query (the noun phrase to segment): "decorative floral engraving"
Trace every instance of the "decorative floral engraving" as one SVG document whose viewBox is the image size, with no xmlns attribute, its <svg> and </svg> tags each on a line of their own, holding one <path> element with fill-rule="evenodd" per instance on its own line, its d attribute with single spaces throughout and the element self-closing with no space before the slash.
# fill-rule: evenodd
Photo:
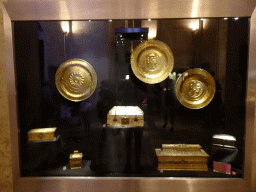
<svg viewBox="0 0 256 192">
<path fill-rule="evenodd" d="M 76 88 L 81 87 L 84 83 L 84 78 L 81 72 L 75 72 L 71 74 L 69 78 L 69 82 L 71 86 Z"/>
</svg>

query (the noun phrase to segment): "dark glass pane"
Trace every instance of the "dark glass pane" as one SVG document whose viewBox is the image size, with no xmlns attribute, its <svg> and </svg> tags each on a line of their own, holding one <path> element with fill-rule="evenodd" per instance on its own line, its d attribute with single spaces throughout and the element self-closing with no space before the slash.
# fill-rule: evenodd
<svg viewBox="0 0 256 192">
<path fill-rule="evenodd" d="M 230 19 L 216 18 L 207 18 L 203 20 L 197 19 L 170 19 L 146 20 L 80 21 L 24 21 L 14 22 L 15 65 L 18 96 L 18 115 L 20 134 L 21 171 L 23 176 L 49 176 L 80 175 L 91 176 L 100 174 L 89 167 L 91 163 L 97 166 L 103 165 L 108 167 L 108 173 L 114 173 L 120 176 L 128 176 L 124 171 L 127 162 L 131 159 L 133 171 L 136 167 L 136 152 L 141 153 L 140 163 L 144 169 L 142 176 L 181 176 L 204 177 L 228 177 L 224 174 L 214 173 L 210 162 L 208 172 L 158 172 L 156 159 L 155 148 L 161 148 L 161 144 L 200 144 L 208 154 L 212 155 L 212 135 L 217 134 L 228 134 L 236 137 L 236 147 L 238 152 L 232 162 L 232 168 L 237 171 L 237 175 L 232 177 L 242 177 L 243 167 L 245 120 L 245 100 L 247 81 L 249 18 Z M 150 39 L 160 40 L 170 47 L 174 57 L 173 80 L 167 78 L 161 82 L 154 84 L 148 84 L 138 79 L 132 70 L 130 60 L 131 52 L 135 50 L 138 45 Z M 95 92 L 88 99 L 78 102 L 71 101 L 63 97 L 56 88 L 55 79 L 55 74 L 58 68 L 63 62 L 74 58 L 85 60 L 93 66 L 97 75 L 97 86 Z M 216 91 L 213 99 L 210 104 L 200 109 L 192 109 L 184 107 L 177 99 L 175 92 L 175 82 L 180 75 L 189 69 L 200 68 L 209 72 L 214 78 L 216 85 Z M 104 127 L 107 120 L 107 114 L 113 106 L 138 106 L 143 110 L 145 119 L 145 126 L 142 131 L 134 132 L 134 139 L 129 129 L 111 129 Z M 46 146 L 36 145 L 31 146 L 27 141 L 27 132 L 33 128 L 56 127 L 61 140 Z M 69 156 L 75 149 L 83 153 L 84 168 L 75 170 L 69 170 Z M 115 33 L 115 28 L 124 28 L 128 26 L 139 28 L 149 28 L 148 34 L 144 31 L 133 33 Z M 63 171 L 63 166 L 67 166 L 67 170 Z M 132 144 L 127 143 L 130 137 Z"/>
</svg>

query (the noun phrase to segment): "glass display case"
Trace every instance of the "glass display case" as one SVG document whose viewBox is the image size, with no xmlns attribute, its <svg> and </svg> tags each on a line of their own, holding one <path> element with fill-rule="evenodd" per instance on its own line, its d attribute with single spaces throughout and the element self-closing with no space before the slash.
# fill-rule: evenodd
<svg viewBox="0 0 256 192">
<path fill-rule="evenodd" d="M 166 16 L 167 12 L 154 17 L 121 17 L 93 16 L 80 18 L 74 17 L 56 16 L 52 7 L 49 12 L 55 14 L 49 16 L 40 16 L 35 19 L 27 19 L 9 12 L 9 16 L 16 18 L 11 20 L 13 52 L 13 76 L 16 88 L 17 123 L 18 131 L 17 136 L 19 143 L 16 147 L 18 154 L 19 189 L 34 191 L 38 189 L 48 190 L 50 185 L 56 184 L 51 190 L 59 190 L 78 185 L 77 190 L 83 189 L 83 184 L 92 182 L 110 189 L 112 184 L 117 184 L 118 190 L 124 190 L 130 181 L 134 186 L 140 185 L 141 190 L 148 190 L 149 183 L 155 191 L 162 185 L 165 192 L 172 183 L 177 190 L 185 182 L 191 182 L 191 186 L 186 184 L 185 191 L 189 191 L 191 187 L 206 189 L 208 184 L 221 185 L 220 190 L 226 191 L 228 187 L 243 191 L 250 174 L 247 167 L 248 143 L 248 133 L 253 130 L 249 121 L 250 76 L 249 49 L 251 41 L 252 21 L 251 15 L 241 14 L 236 17 L 226 14 L 188 16 L 182 17 Z M 165 151 L 164 146 L 177 146 L 182 150 L 188 146 L 198 146 L 206 155 L 205 167 L 200 167 L 202 159 L 195 160 L 195 156 L 177 161 L 160 159 L 158 150 Z M 52 139 L 43 140 L 41 135 L 38 141 L 28 140 L 28 131 L 37 128 L 54 128 L 56 132 Z M 115 112 L 109 117 L 111 108 L 123 106 L 136 106 L 142 112 L 133 114 L 135 119 L 131 121 L 133 117 L 129 116 L 127 107 L 120 117 Z M 79 152 L 79 167 L 74 169 L 70 165 L 70 159 L 74 151 Z M 45 8 L 39 2 L 31 14 L 40 15 Z M 113 127 L 107 120 L 116 121 L 119 117 L 122 127 Z M 185 80 L 192 71 L 193 83 L 185 84 Z M 86 89 L 87 96 L 80 99 L 74 99 Z M 207 102 L 198 106 L 200 93 Z M 5 3 L 6 10 L 11 10 L 12 3 Z M 24 12 L 25 4 L 34 7 L 30 2 L 20 4 Z M 176 155 L 189 154 L 194 152 L 184 151 Z M 31 188 L 25 186 L 25 182 L 32 182 Z M 138 117 L 144 121 L 142 125 L 138 123 Z M 41 182 L 45 183 L 44 187 L 37 185 Z M 186 98 L 189 105 L 184 104 Z M 213 91 L 209 93 L 210 87 Z M 51 1 L 47 6 L 51 6 Z"/>
<path fill-rule="evenodd" d="M 132 164 L 129 173 L 136 174 L 135 164 L 140 164 L 140 173 L 149 176 L 233 177 L 243 177 L 244 136 L 245 126 L 245 102 L 248 55 L 249 17 L 239 18 L 227 18 L 182 19 L 122 20 L 50 21 L 13 21 L 14 38 L 15 68 L 18 99 L 18 119 L 20 134 L 21 176 L 50 176 L 75 175 L 92 176 L 99 175 L 106 176 L 110 174 L 126 176 L 127 172 L 126 167 L 128 162 Z M 196 172 L 165 170 L 158 169 L 158 162 L 155 149 L 161 148 L 163 144 L 199 144 L 202 148 L 209 155 L 208 164 L 209 171 Z M 205 83 L 209 91 L 211 85 L 216 89 L 211 94 L 209 102 L 204 105 L 197 107 L 196 101 L 201 103 L 200 99 L 196 99 L 190 106 L 181 101 L 186 95 L 178 97 L 177 93 L 178 85 L 178 80 L 183 74 L 196 69 L 206 70 L 209 75 L 205 79 L 213 78 L 215 84 Z M 123 127 L 117 128 L 106 126 L 108 113 L 115 106 L 136 106 L 143 110 L 144 118 L 144 124 L 140 138 L 140 145 L 136 147 L 136 131 L 133 138 L 130 128 Z M 58 138 L 47 147 L 44 141 L 40 143 L 28 140 L 27 134 L 31 129 L 57 127 Z M 79 86 L 86 81 L 86 75 L 82 74 L 83 69 L 80 65 L 79 60 L 87 61 L 95 71 L 95 86 L 87 97 L 76 97 L 76 94 L 83 94 Z M 218 150 L 213 145 L 212 138 L 214 134 L 226 134 L 234 136 L 237 140 L 233 149 L 222 147 Z M 143 70 L 139 68 L 145 61 L 141 61 L 148 48 L 150 52 L 155 52 L 160 69 L 158 73 L 156 67 L 144 67 L 150 70 Z M 75 149 L 83 153 L 83 168 L 75 170 L 69 170 L 69 156 Z M 232 174 L 217 173 L 213 171 L 213 162 L 219 160 L 232 165 Z M 68 86 L 57 79 L 65 79 L 66 73 L 68 77 Z M 127 140 L 131 136 L 132 146 L 128 147 Z M 81 83 L 75 86 L 76 90 L 72 92 L 76 79 Z M 163 46 L 169 47 L 170 52 L 164 52 Z M 69 66 L 73 62 L 78 62 L 74 67 Z M 135 153 L 139 150 L 140 155 L 137 159 Z M 146 44 L 153 41 L 161 44 Z M 136 59 L 132 60 L 136 56 L 135 51 L 139 52 Z M 57 74 L 64 63 L 65 66 Z M 86 85 L 85 89 L 94 85 Z M 56 144 L 60 139 L 62 144 Z M 163 77 L 167 70 L 167 77 Z M 164 65 L 173 67 L 169 69 Z"/>
</svg>

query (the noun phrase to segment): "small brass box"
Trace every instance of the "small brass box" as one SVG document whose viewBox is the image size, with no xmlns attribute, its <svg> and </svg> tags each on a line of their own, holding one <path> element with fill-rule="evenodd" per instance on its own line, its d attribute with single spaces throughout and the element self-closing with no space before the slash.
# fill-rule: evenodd
<svg viewBox="0 0 256 192">
<path fill-rule="evenodd" d="M 56 138 L 56 129 L 58 128 L 54 127 L 51 127 L 53 128 L 40 128 L 32 129 L 27 133 L 28 141 L 33 141 L 50 140 L 54 140 L 52 139 Z"/>
<path fill-rule="evenodd" d="M 83 154 L 78 152 L 78 150 L 75 150 L 73 154 L 70 154 L 70 169 L 77 169 L 82 168 L 82 160 Z"/>
</svg>

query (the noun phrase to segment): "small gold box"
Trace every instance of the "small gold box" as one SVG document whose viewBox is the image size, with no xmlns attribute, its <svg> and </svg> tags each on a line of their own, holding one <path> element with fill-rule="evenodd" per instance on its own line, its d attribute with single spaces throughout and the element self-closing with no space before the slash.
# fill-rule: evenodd
<svg viewBox="0 0 256 192">
<path fill-rule="evenodd" d="M 27 133 L 28 141 L 33 141 L 50 140 L 54 140 L 52 139 L 56 138 L 56 129 L 58 128 L 54 127 L 51 127 L 53 128 L 40 128 L 32 129 Z"/>
<path fill-rule="evenodd" d="M 82 168 L 82 160 L 83 154 L 78 152 L 78 150 L 75 150 L 73 154 L 70 154 L 70 169 L 77 169 Z"/>
</svg>

